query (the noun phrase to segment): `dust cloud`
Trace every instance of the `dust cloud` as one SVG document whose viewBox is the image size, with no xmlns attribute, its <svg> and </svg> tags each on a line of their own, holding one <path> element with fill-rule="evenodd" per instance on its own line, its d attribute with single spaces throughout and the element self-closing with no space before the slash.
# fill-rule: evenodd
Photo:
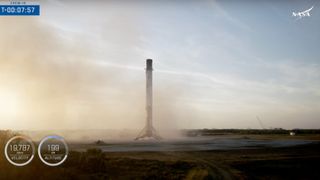
<svg viewBox="0 0 320 180">
<path fill-rule="evenodd" d="M 94 47 L 88 47 L 91 42 L 81 41 L 81 33 L 73 35 L 72 40 L 67 40 L 52 27 L 34 18 L 19 17 L 19 18 L 0 19 L 0 40 L 0 98 L 3 91 L 14 93 L 16 105 L 11 113 L 1 117 L 1 129 L 8 129 L 34 131 L 33 136 L 40 137 L 47 133 L 62 134 L 72 139 L 95 139 L 103 136 L 107 132 L 102 130 L 108 130 L 110 138 L 133 137 L 143 128 L 145 121 L 145 83 L 144 62 L 147 57 L 134 61 L 140 61 L 141 69 L 132 70 L 128 69 L 98 65 L 94 60 Z M 173 97 L 177 97 L 182 92 L 173 85 L 161 82 L 155 89 L 154 98 L 154 112 L 155 126 L 160 130 L 160 135 L 167 138 L 178 135 L 175 120 L 175 105 Z M 124 67 L 131 64 L 129 60 L 123 61 L 118 60 Z M 130 43 L 136 43 L 132 37 Z M 43 134 L 40 130 L 45 130 Z"/>
</svg>

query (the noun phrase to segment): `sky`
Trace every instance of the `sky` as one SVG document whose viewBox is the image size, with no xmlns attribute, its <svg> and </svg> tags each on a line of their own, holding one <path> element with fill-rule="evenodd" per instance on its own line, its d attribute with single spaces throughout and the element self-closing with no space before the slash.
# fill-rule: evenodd
<svg viewBox="0 0 320 180">
<path fill-rule="evenodd" d="M 318 43 L 320 39 L 320 2 L 310 0 L 302 1 L 227 0 L 143 1 L 69 1 L 49 0 L 39 2 L 42 15 L 33 17 L 0 17 L 0 129 L 142 129 L 145 121 L 145 61 L 148 57 L 154 60 L 154 126 L 159 129 L 226 128 L 320 128 L 320 55 Z M 291 14 L 312 8 L 311 16 L 299 19 Z M 262 125 L 258 122 L 257 117 L 261 120 Z"/>
</svg>

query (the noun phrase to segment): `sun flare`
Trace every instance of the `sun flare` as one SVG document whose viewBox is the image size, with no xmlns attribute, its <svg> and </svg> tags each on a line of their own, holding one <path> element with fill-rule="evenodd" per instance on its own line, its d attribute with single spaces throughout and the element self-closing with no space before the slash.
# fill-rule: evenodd
<svg viewBox="0 0 320 180">
<path fill-rule="evenodd" d="M 2 118 L 6 118 L 15 117 L 20 111 L 20 104 L 19 100 L 18 93 L 4 89 L 0 89 L 0 117 Z"/>
</svg>

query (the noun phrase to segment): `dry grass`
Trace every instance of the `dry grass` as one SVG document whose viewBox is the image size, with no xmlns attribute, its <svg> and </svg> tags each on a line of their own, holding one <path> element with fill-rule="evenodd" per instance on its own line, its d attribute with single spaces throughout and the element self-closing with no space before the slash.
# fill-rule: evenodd
<svg viewBox="0 0 320 180">
<path fill-rule="evenodd" d="M 180 152 L 121 152 L 105 153 L 98 149 L 89 149 L 85 152 L 70 152 L 69 156 L 65 163 L 57 167 L 49 167 L 43 164 L 36 155 L 34 159 L 29 165 L 22 167 L 16 167 L 7 162 L 3 154 L 0 155 L 0 179 L 44 179 L 48 180 L 55 179 L 154 179 L 290 179 L 320 179 L 320 169 L 318 165 L 320 158 L 320 143 L 284 148 L 270 148 L 250 149 L 230 150 L 208 151 Z M 2 150 L 5 143 L 14 133 L 7 131 L 0 131 L 0 146 Z"/>
</svg>

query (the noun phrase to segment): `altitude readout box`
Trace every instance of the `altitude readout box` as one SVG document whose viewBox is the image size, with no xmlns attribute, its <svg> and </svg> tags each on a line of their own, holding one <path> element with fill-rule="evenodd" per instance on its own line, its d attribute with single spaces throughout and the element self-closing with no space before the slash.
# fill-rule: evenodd
<svg viewBox="0 0 320 180">
<path fill-rule="evenodd" d="M 41 161 L 47 165 L 52 166 L 57 166 L 61 164 L 67 159 L 68 153 L 68 147 L 66 142 L 65 141 L 61 136 L 51 135 L 52 136 L 48 136 L 42 139 L 38 147 L 38 154 Z"/>
</svg>

